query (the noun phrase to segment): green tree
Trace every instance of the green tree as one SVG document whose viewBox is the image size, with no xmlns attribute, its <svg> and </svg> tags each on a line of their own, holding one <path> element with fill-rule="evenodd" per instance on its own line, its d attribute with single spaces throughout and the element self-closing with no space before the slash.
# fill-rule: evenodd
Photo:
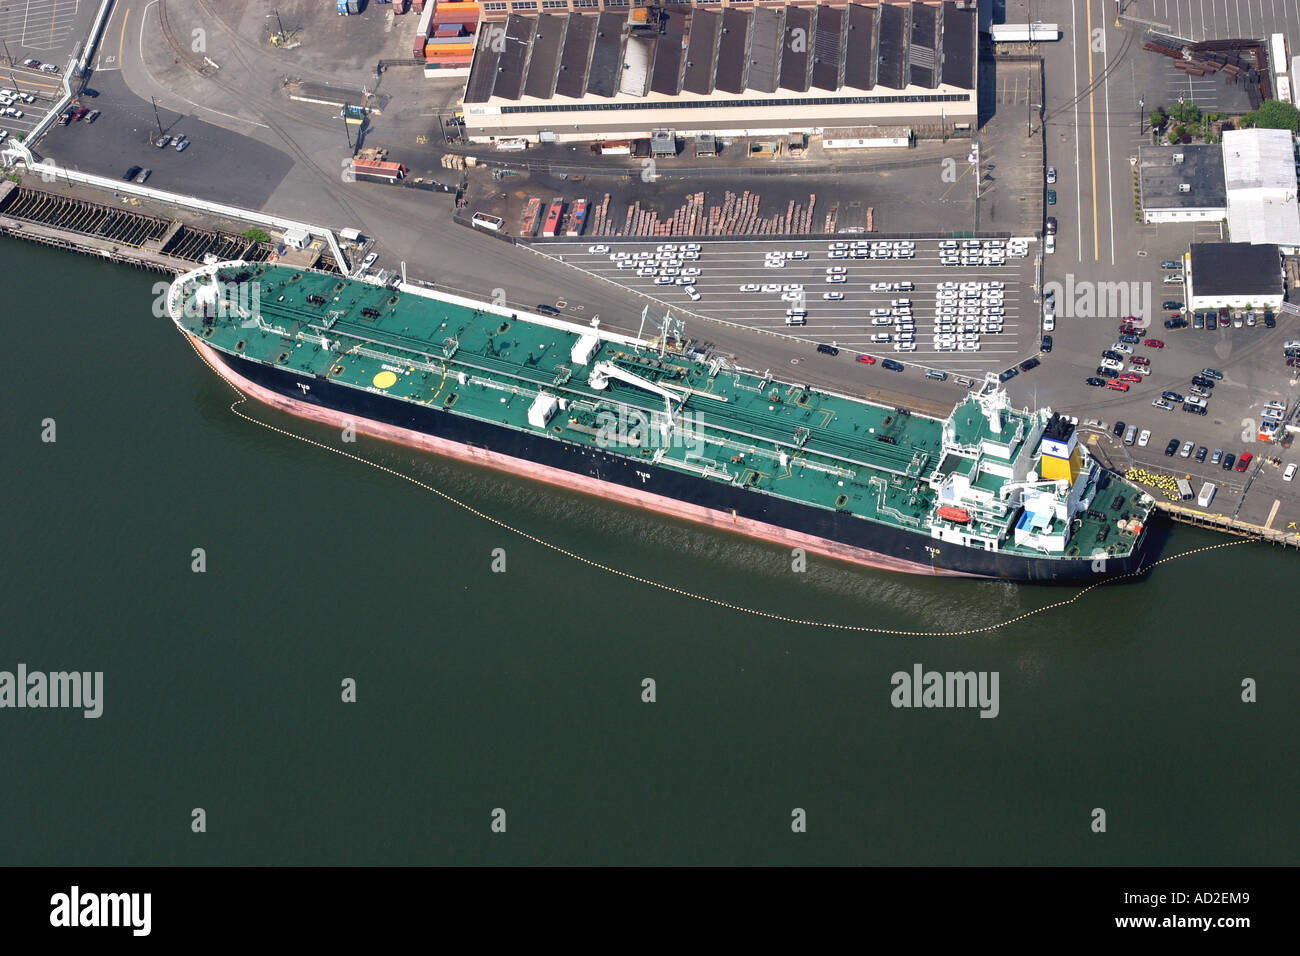
<svg viewBox="0 0 1300 956">
<path fill-rule="evenodd" d="M 1187 100 L 1171 107 L 1169 114 L 1178 121 L 1184 124 L 1193 124 L 1199 122 L 1202 114 L 1200 109 L 1192 100 Z"/>
<path fill-rule="evenodd" d="M 1250 127 L 1266 129 L 1281 129 L 1296 133 L 1300 110 L 1294 105 L 1277 100 L 1268 100 L 1263 103 L 1258 110 L 1249 113 L 1242 117 L 1241 124 L 1243 128 Z"/>
<path fill-rule="evenodd" d="M 1182 127 L 1175 125 L 1167 132 L 1167 140 L 1170 144 L 1174 144 L 1178 143 L 1182 135 Z"/>
<path fill-rule="evenodd" d="M 1152 109 L 1150 116 L 1151 126 L 1155 129 L 1161 128 L 1167 120 L 1167 116 L 1160 108 Z"/>
<path fill-rule="evenodd" d="M 261 242 L 267 242 L 271 241 L 271 236 L 264 230 L 256 227 L 252 227 L 244 231 L 242 235 L 249 240 Z"/>
</svg>

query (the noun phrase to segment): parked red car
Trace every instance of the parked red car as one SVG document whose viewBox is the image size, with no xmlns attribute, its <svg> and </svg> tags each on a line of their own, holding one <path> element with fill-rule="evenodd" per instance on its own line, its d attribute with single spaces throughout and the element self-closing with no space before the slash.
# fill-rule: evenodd
<svg viewBox="0 0 1300 956">
<path fill-rule="evenodd" d="M 1144 345 L 1153 348 L 1163 348 L 1164 344 L 1162 340 L 1156 339 L 1144 339 Z"/>
<path fill-rule="evenodd" d="M 862 354 L 857 357 L 858 362 L 869 365 L 875 364 L 876 360 L 873 356 Z"/>
<path fill-rule="evenodd" d="M 1106 387 L 1110 389 L 1125 392 L 1129 390 L 1130 386 L 1128 383 L 1122 382 L 1117 379 L 1113 379 L 1106 382 Z"/>
<path fill-rule="evenodd" d="M 1241 455 L 1235 467 L 1236 472 L 1244 472 L 1247 468 L 1253 458 L 1253 454 L 1250 452 L 1244 452 Z"/>
<path fill-rule="evenodd" d="M 1131 356 L 1129 360 L 1131 364 L 1139 366 L 1150 366 L 1150 360 L 1143 356 L 1135 355 L 1136 356 Z"/>
<path fill-rule="evenodd" d="M 1117 381 L 1136 384 L 1141 382 L 1141 377 L 1135 373 L 1131 372 L 1125 372 L 1118 377 Z"/>
</svg>

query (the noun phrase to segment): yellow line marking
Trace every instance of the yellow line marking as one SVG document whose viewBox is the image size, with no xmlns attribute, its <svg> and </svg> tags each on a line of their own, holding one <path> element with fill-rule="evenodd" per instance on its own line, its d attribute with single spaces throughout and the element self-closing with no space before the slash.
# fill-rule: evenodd
<svg viewBox="0 0 1300 956">
<path fill-rule="evenodd" d="M 942 194 L 939 198 L 941 199 L 946 198 L 951 191 L 956 187 L 967 174 L 972 172 L 975 168 L 974 164 L 966 163 L 965 167 L 954 181 Z"/>
<path fill-rule="evenodd" d="M 127 24 L 131 10 L 128 8 L 125 8 L 119 42 L 119 51 L 117 61 L 117 65 L 120 70 L 123 66 L 122 55 Z"/>
<path fill-rule="evenodd" d="M 892 629 L 791 617 L 773 612 L 731 603 L 711 596 L 690 591 L 601 563 L 517 528 L 412 476 L 354 454 L 254 418 L 238 408 L 250 399 L 199 351 L 192 335 L 185 334 L 186 341 L 196 353 L 239 397 L 229 409 L 240 418 L 276 433 L 374 468 L 391 476 L 419 487 L 486 522 L 576 562 L 625 580 L 713 606 L 781 623 L 849 632 L 908 637 L 951 637 L 993 632 L 1046 612 L 1070 606 L 1098 587 L 1142 574 L 1147 569 L 1194 555 L 1251 543 L 1253 539 L 1241 539 L 1203 547 L 1164 557 L 1136 571 L 1099 580 L 1086 586 L 1070 597 L 993 624 L 953 631 L 927 632 Z"/>
<path fill-rule="evenodd" d="M 1096 145 L 1094 94 L 1094 73 L 1092 49 L 1092 33 L 1091 0 L 1086 0 L 1085 7 L 1087 15 L 1088 70 L 1089 76 L 1089 120 L 1091 147 L 1090 163 L 1092 176 L 1093 227 L 1094 233 L 1094 260 L 1099 259 L 1099 236 L 1098 213 Z"/>
</svg>

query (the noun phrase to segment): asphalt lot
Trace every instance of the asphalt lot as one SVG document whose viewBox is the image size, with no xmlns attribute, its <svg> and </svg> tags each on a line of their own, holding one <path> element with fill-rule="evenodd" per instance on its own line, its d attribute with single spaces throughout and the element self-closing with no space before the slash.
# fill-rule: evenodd
<svg viewBox="0 0 1300 956">
<path fill-rule="evenodd" d="M 1175 36 L 1194 41 L 1246 38 L 1265 38 L 1273 32 L 1287 33 L 1292 55 L 1297 55 L 1296 43 L 1300 41 L 1300 6 L 1290 0 L 1130 0 L 1124 4 L 1125 15 L 1168 25 Z"/>
<path fill-rule="evenodd" d="M 637 275 L 637 270 L 617 268 L 609 254 L 652 252 L 662 243 L 617 242 L 608 245 L 612 253 L 590 253 L 589 249 L 601 240 L 588 238 L 571 242 L 538 243 L 536 249 L 638 292 L 671 308 L 805 343 L 827 343 L 850 351 L 894 358 L 904 363 L 974 375 L 1001 370 L 1039 351 L 1039 316 L 1033 301 L 1033 259 L 1009 257 L 1005 266 L 969 267 L 941 265 L 937 240 L 918 240 L 914 259 L 831 259 L 828 240 L 797 240 L 739 242 L 702 240 L 699 261 L 686 261 L 683 266 L 701 269 L 694 286 L 701 298 L 693 302 L 681 285 L 656 285 L 652 277 Z M 979 335 L 979 352 L 937 351 L 933 346 L 938 283 L 972 281 L 1002 281 L 1004 288 L 1004 332 Z M 894 299 L 909 299 L 915 324 L 916 351 L 906 353 L 870 340 L 872 335 L 895 332 L 895 326 L 873 325 L 868 316 L 871 310 L 889 309 Z M 781 291 L 740 291 L 741 285 L 802 285 L 802 306 L 808 313 L 806 326 L 790 327 L 785 320 L 792 303 L 781 298 Z M 770 251 L 807 251 L 807 260 L 786 259 L 779 269 L 764 266 Z M 914 291 L 870 291 L 872 283 L 913 282 Z M 828 269 L 843 268 L 848 279 L 841 283 L 828 282 Z M 826 301 L 825 293 L 842 293 L 843 301 Z"/>
<path fill-rule="evenodd" d="M 0 35 L 8 49 L 8 53 L 18 64 L 30 56 L 63 68 L 76 43 L 85 36 L 97 10 L 98 4 L 84 0 L 6 0 L 0 7 Z"/>
<path fill-rule="evenodd" d="M 0 88 L 16 89 L 35 96 L 35 103 L 16 103 L 13 107 L 24 113 L 22 117 L 0 116 L 0 126 L 14 136 L 27 135 L 61 93 L 62 74 L 75 47 L 86 35 L 97 11 L 97 4 L 84 0 L 5 0 L 0 6 L 0 62 L 5 67 L 0 76 Z M 59 67 L 58 75 L 24 67 L 23 62 L 30 58 Z"/>
<path fill-rule="evenodd" d="M 1155 226 L 1135 223 L 1131 158 L 1152 139 L 1145 115 L 1188 94 L 1185 77 L 1172 75 L 1166 58 L 1142 50 L 1142 30 L 1115 26 L 1114 3 L 1097 0 L 1045 0 L 1034 4 L 1034 19 L 1058 23 L 1064 34 L 1059 42 L 1039 44 L 1046 71 L 1044 129 L 1047 162 L 1058 169 L 1057 202 L 1044 210 L 1059 221 L 1056 254 L 1044 257 L 1043 281 L 1065 284 L 1137 283 L 1153 306 L 1152 319 L 1167 347 L 1162 351 L 1139 350 L 1152 359 L 1152 374 L 1125 394 L 1085 386 L 1082 381 L 1094 371 L 1103 350 L 1115 341 L 1121 315 L 1099 310 L 1059 317 L 1054 335 L 1055 349 L 1042 368 L 1007 383 L 1014 401 L 1048 405 L 1083 419 L 1122 420 L 1154 432 L 1147 449 L 1125 448 L 1108 432 L 1097 441 L 1118 465 L 1129 461 L 1165 474 L 1199 474 L 1206 466 L 1162 456 L 1171 437 L 1233 452 L 1266 450 L 1288 462 L 1292 453 L 1258 442 L 1244 423 L 1256 422 L 1263 401 L 1293 398 L 1298 392 L 1281 357 L 1280 342 L 1298 336 L 1294 320 L 1280 319 L 1278 329 L 1162 330 L 1163 299 L 1184 299 L 1177 286 L 1162 286 L 1159 261 L 1185 253 L 1190 242 L 1221 239 L 1219 223 Z M 1300 7 L 1276 0 L 1204 0 L 1205 34 L 1201 30 L 1201 0 L 1144 0 L 1125 4 L 1125 14 L 1164 22 L 1165 13 L 1191 39 L 1265 36 L 1277 29 L 1287 33 L 1290 50 L 1300 50 Z M 1234 472 L 1209 511 L 1263 524 L 1272 508 L 1271 482 L 1281 485 L 1276 466 L 1255 464 L 1258 476 L 1243 504 L 1237 494 L 1247 478 Z M 1167 388 L 1186 394 L 1191 375 L 1208 365 L 1226 373 L 1204 417 L 1153 408 L 1150 402 Z M 1222 78 L 1210 77 L 1192 91 L 1204 110 L 1230 110 L 1241 90 L 1222 86 Z M 1284 494 L 1273 528 L 1300 519 L 1300 494 Z M 1008 2 L 1008 20 L 1024 8 Z M 1193 36 L 1188 14 L 1194 10 L 1196 28 Z"/>
<path fill-rule="evenodd" d="M 177 153 L 171 146 L 158 150 L 148 140 L 159 132 L 153 106 L 127 89 L 118 71 L 93 74 L 89 83 L 100 95 L 79 100 L 82 104 L 102 111 L 95 123 L 75 122 L 65 127 L 54 126 L 41 141 L 41 153 L 63 166 L 106 176 L 120 176 L 133 164 L 153 169 L 147 185 L 255 209 L 266 201 L 294 164 L 288 155 L 254 139 L 241 136 L 193 117 L 162 108 L 158 109 L 164 133 L 175 136 L 183 133 L 192 143 L 184 152 Z"/>
</svg>

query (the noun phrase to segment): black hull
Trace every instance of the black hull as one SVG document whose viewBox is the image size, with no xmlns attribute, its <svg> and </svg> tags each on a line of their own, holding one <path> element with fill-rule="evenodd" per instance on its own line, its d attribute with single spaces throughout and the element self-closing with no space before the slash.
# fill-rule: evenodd
<svg viewBox="0 0 1300 956">
<path fill-rule="evenodd" d="M 293 401 L 410 430 L 535 463 L 811 535 L 916 565 L 917 573 L 954 573 L 1014 581 L 1048 583 L 1091 582 L 1141 570 L 1153 538 L 1147 531 L 1136 553 L 1123 558 L 1109 558 L 1101 569 L 1089 558 L 1037 558 L 981 550 L 946 542 L 854 516 L 848 511 L 830 511 L 615 455 L 599 448 L 495 425 L 432 406 L 420 405 L 308 376 L 215 350 L 214 354 L 237 375 Z"/>
</svg>

